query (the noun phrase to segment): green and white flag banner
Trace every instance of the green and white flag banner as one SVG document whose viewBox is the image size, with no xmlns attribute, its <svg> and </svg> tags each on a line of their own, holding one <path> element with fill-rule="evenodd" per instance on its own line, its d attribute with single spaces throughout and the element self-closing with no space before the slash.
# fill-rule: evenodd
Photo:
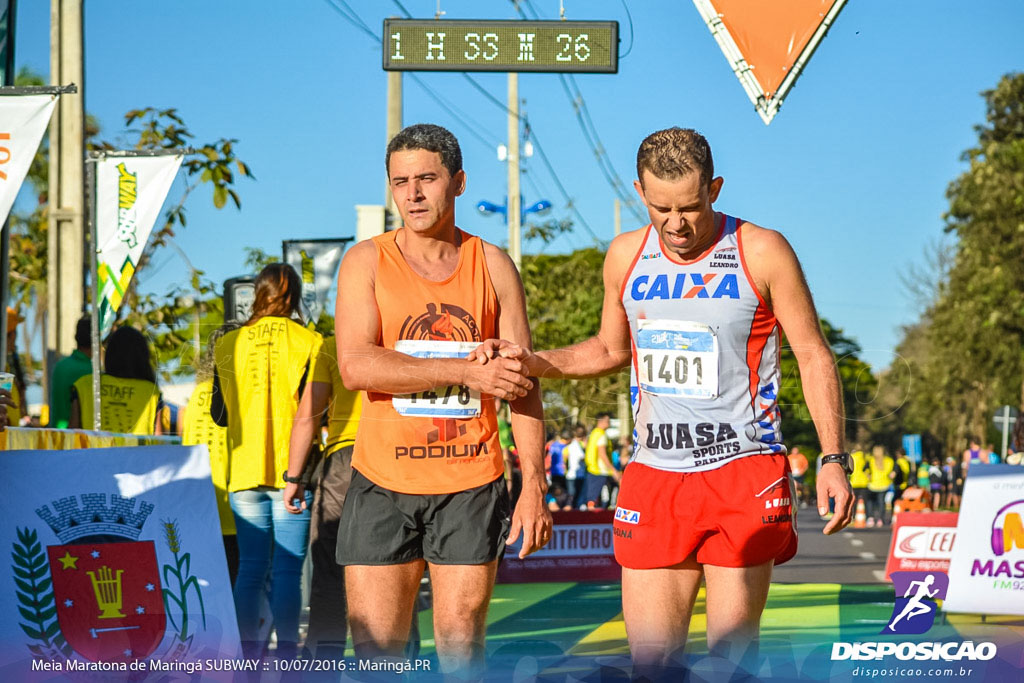
<svg viewBox="0 0 1024 683">
<path fill-rule="evenodd" d="M 101 336 L 105 336 L 110 330 L 141 255 L 173 181 L 182 162 L 183 155 L 168 155 L 148 157 L 105 157 L 96 162 L 96 227 Z"/>
<path fill-rule="evenodd" d="M 4 222 L 8 216 L 37 151 L 57 100 L 58 95 L 46 94 L 42 95 L 13 95 L 0 97 L 0 223 Z"/>
</svg>

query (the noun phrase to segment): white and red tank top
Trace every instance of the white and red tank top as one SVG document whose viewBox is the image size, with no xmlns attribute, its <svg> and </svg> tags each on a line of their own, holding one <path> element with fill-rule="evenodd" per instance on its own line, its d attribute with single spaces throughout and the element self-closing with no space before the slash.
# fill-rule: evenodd
<svg viewBox="0 0 1024 683">
<path fill-rule="evenodd" d="M 716 243 L 692 263 L 677 262 L 663 249 L 657 232 L 650 226 L 625 278 L 620 296 L 629 320 L 632 347 L 631 396 L 635 423 L 633 460 L 668 471 L 707 471 L 749 455 L 785 453 L 780 426 L 781 420 L 776 399 L 780 384 L 779 357 L 779 328 L 775 317 L 754 284 L 744 261 L 738 219 L 721 214 Z"/>
</svg>

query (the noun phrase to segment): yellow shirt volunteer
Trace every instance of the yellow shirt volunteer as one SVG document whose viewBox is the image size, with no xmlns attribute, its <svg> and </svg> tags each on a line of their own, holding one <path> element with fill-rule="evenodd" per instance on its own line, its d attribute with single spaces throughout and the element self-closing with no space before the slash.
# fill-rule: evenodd
<svg viewBox="0 0 1024 683">
<path fill-rule="evenodd" d="M 21 406 L 22 398 L 19 391 L 17 382 L 13 382 L 11 389 L 11 398 L 17 406 L 6 406 L 6 408 L 8 419 L 8 424 L 11 426 L 18 426 L 22 417 Z"/>
<path fill-rule="evenodd" d="M 254 323 L 228 333 L 217 342 L 215 349 L 216 370 L 227 413 L 227 428 L 229 451 L 228 491 L 238 491 L 263 486 L 283 488 L 285 484 L 281 477 L 287 466 L 292 421 L 297 410 L 300 387 L 313 375 L 322 342 L 320 335 L 286 318 L 269 315 Z"/>
<path fill-rule="evenodd" d="M 328 411 L 328 433 L 326 441 L 325 453 L 329 454 L 344 447 L 354 444 L 358 428 L 362 405 L 361 392 L 347 390 L 341 379 L 337 355 L 336 338 L 331 336 L 324 339 L 313 375 L 313 381 L 331 385 L 331 399 Z"/>
<path fill-rule="evenodd" d="M 880 465 L 874 457 L 868 457 L 869 469 L 869 481 L 868 486 L 869 490 L 876 492 L 887 491 L 892 482 L 890 475 L 894 470 L 895 466 L 893 459 L 889 456 L 884 456 Z"/>
<path fill-rule="evenodd" d="M 101 395 L 101 427 L 103 431 L 144 435 L 154 435 L 160 399 L 160 393 L 156 385 L 146 380 L 114 377 L 107 374 L 102 374 L 100 383 Z M 84 375 L 74 382 L 73 386 L 77 394 L 80 410 L 82 428 L 87 430 L 94 429 L 92 375 Z"/>
<path fill-rule="evenodd" d="M 850 484 L 851 488 L 867 488 L 869 480 L 868 475 L 865 469 L 867 465 L 866 462 L 866 456 L 863 451 L 858 450 L 851 453 L 851 459 L 853 471 L 850 477 Z"/>
<path fill-rule="evenodd" d="M 585 454 L 585 464 L 588 473 L 595 475 L 601 475 L 606 476 L 611 474 L 604 463 L 599 457 L 598 448 L 604 446 L 606 455 L 610 460 L 610 454 L 608 450 L 609 441 L 604 430 L 596 427 L 590 434 L 588 438 Z"/>
<path fill-rule="evenodd" d="M 210 458 L 212 481 L 215 489 L 221 529 L 223 535 L 234 535 L 236 531 L 234 517 L 230 507 L 227 491 L 228 461 L 227 430 L 214 422 L 210 413 L 210 407 L 213 381 L 207 380 L 197 384 L 190 397 L 185 409 L 182 441 L 183 445 L 207 444 Z"/>
</svg>

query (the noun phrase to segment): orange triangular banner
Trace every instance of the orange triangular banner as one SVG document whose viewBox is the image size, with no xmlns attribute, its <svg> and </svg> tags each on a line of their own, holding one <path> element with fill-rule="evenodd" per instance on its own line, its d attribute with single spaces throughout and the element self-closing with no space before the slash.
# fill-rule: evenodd
<svg viewBox="0 0 1024 683">
<path fill-rule="evenodd" d="M 770 123 L 786 95 L 847 0 L 788 0 L 784 3 L 743 0 L 693 0 L 765 124 Z"/>
</svg>

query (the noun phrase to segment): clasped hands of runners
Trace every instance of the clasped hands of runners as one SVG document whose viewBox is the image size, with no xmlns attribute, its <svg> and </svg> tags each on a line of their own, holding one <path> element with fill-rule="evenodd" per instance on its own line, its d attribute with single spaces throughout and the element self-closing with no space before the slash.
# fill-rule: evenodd
<svg viewBox="0 0 1024 683">
<path fill-rule="evenodd" d="M 467 360 L 477 363 L 486 374 L 478 383 L 481 392 L 506 400 L 511 401 L 524 396 L 534 387 L 526 361 L 532 355 L 531 351 L 520 345 L 501 339 L 488 339 L 482 343 L 467 356 Z"/>
</svg>

